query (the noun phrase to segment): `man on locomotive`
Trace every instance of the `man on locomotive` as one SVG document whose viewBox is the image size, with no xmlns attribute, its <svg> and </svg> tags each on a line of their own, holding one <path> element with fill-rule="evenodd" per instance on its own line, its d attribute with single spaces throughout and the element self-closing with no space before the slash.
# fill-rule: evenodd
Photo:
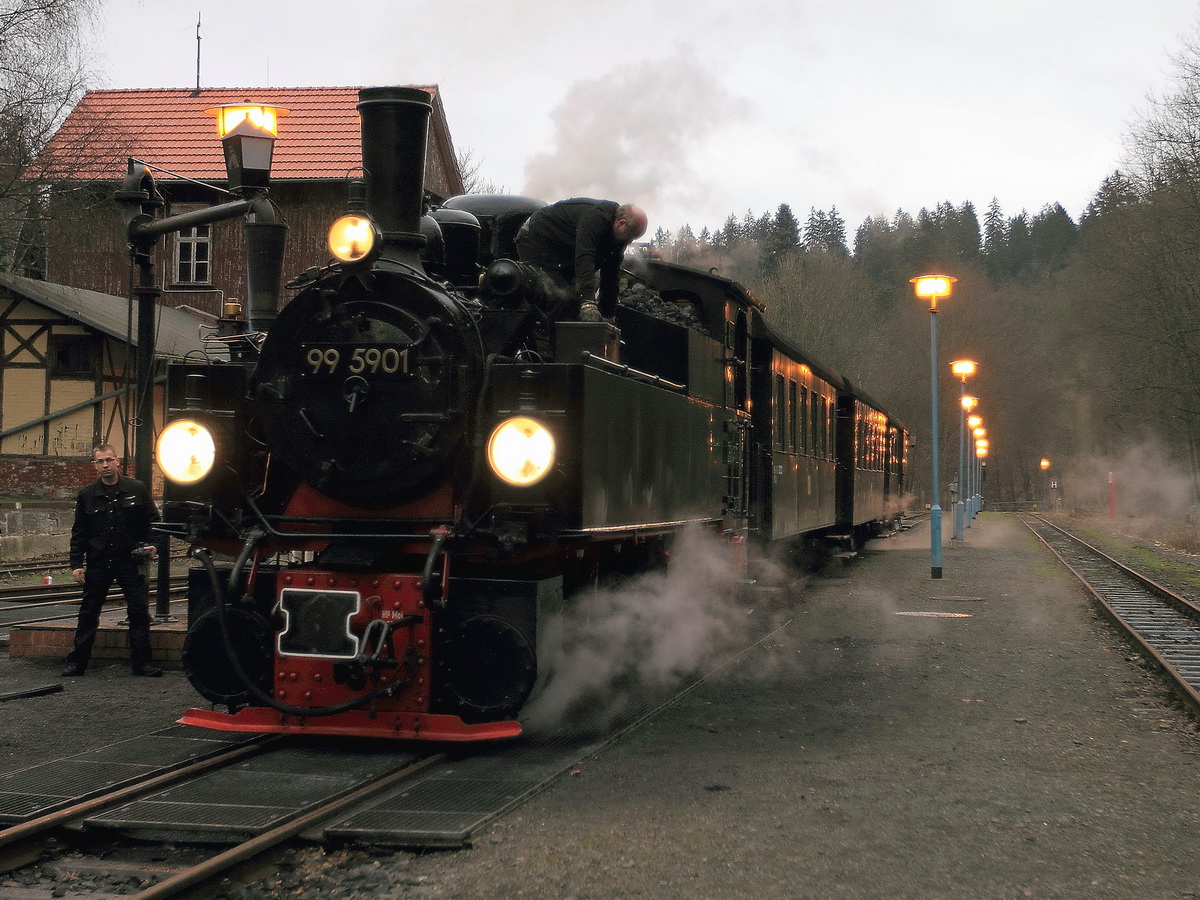
<svg viewBox="0 0 1200 900">
<path fill-rule="evenodd" d="M 625 250 L 629 243 L 644 234 L 647 228 L 647 215 L 638 206 L 588 198 L 570 198 L 536 210 L 518 235 L 516 241 L 520 259 L 545 271 L 564 299 L 555 318 L 597 322 L 615 315 L 618 293 L 619 270 Z"/>
<path fill-rule="evenodd" d="M 141 481 L 121 475 L 119 469 L 120 462 L 111 444 L 103 443 L 93 449 L 93 463 L 98 467 L 99 479 L 78 492 L 70 543 L 70 563 L 74 580 L 84 585 L 73 648 L 67 658 L 63 677 L 85 676 L 98 629 L 101 610 L 114 579 L 125 595 L 130 636 L 132 670 L 135 675 L 157 677 L 162 675 L 162 670 L 152 664 L 149 632 L 148 589 L 139 561 L 157 554 L 149 542 L 151 524 L 159 519 L 159 513 L 146 487 Z"/>
</svg>

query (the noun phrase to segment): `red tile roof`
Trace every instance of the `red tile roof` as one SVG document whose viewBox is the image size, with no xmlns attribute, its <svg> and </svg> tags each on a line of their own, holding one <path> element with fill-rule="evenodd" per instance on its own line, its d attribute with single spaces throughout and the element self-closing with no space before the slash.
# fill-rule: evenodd
<svg viewBox="0 0 1200 900">
<path fill-rule="evenodd" d="M 185 177 L 208 181 L 225 181 L 226 173 L 214 118 L 203 111 L 219 105 L 247 101 L 275 105 L 290 110 L 279 122 L 279 137 L 274 148 L 271 180 L 340 179 L 361 163 L 359 124 L 356 109 L 359 87 L 318 87 L 314 88 L 218 88 L 199 91 L 169 89 L 96 90 L 87 92 L 50 142 L 43 157 L 51 176 L 84 181 L 113 181 L 125 174 L 125 157 L 135 157 Z M 436 86 L 419 86 L 431 94 L 435 106 L 431 130 L 449 147 L 449 138 Z"/>
</svg>

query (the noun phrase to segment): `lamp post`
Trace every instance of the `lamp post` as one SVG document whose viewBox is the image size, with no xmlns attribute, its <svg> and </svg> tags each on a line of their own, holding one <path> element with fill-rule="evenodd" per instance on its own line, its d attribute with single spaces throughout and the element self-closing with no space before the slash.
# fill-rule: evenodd
<svg viewBox="0 0 1200 900">
<path fill-rule="evenodd" d="M 942 512 L 939 500 L 938 377 L 937 344 L 937 300 L 951 296 L 956 278 L 943 275 L 925 275 L 911 279 L 917 299 L 928 300 L 930 304 L 931 320 L 931 430 L 932 505 L 930 510 L 931 578 L 939 580 L 942 576 L 941 520 Z"/>
<path fill-rule="evenodd" d="M 966 379 L 975 374 L 977 365 L 974 361 L 962 359 L 951 362 L 951 372 L 961 379 L 959 422 L 960 440 L 958 474 L 958 488 L 955 509 L 954 539 L 961 541 L 965 538 L 964 530 L 965 508 L 964 496 L 965 464 L 965 425 L 966 415 L 978 401 L 966 394 Z"/>
<path fill-rule="evenodd" d="M 153 165 L 130 157 L 125 177 L 114 196 L 124 221 L 131 262 L 139 270 L 130 301 L 137 301 L 138 315 L 136 373 L 138 389 L 135 419 L 135 477 L 149 486 L 152 480 L 154 429 L 153 399 L 155 324 L 158 299 L 161 293 L 154 270 L 155 248 L 163 235 L 244 215 L 247 256 L 247 289 L 251 299 L 273 297 L 276 307 L 282 263 L 283 237 L 286 231 L 280 211 L 266 197 L 277 118 L 288 110 L 249 103 L 206 110 L 218 119 L 218 133 L 222 142 L 230 191 L 220 191 L 234 198 L 211 207 L 162 217 L 166 205 L 154 182 Z M 165 534 L 159 541 L 156 618 L 169 619 L 169 561 Z"/>
<path fill-rule="evenodd" d="M 979 508 L 979 459 L 975 456 L 972 460 L 972 481 L 973 487 L 970 502 L 971 516 L 972 520 L 978 514 Z M 983 419 L 980 415 L 970 415 L 967 420 L 967 425 L 971 432 L 972 440 L 986 436 L 986 429 L 982 427 Z M 970 527 L 970 521 L 967 526 Z"/>
<path fill-rule="evenodd" d="M 1041 471 L 1041 502 L 1047 508 L 1051 507 L 1047 483 L 1047 473 L 1051 466 L 1051 461 L 1047 458 L 1042 458 L 1039 464 Z"/>
<path fill-rule="evenodd" d="M 962 411 L 960 417 L 960 481 L 965 481 L 966 485 L 960 493 L 960 501 L 962 513 L 960 525 L 968 528 L 970 524 L 970 517 L 971 495 L 969 490 L 971 482 L 971 466 L 967 460 L 966 435 L 966 421 L 971 410 L 977 406 L 979 401 L 976 397 L 964 394 L 961 398 Z M 960 527 L 958 539 L 963 540 L 963 535 Z"/>
<path fill-rule="evenodd" d="M 985 476 L 986 464 L 985 459 L 988 454 L 988 450 L 986 446 L 980 447 L 976 447 L 976 455 L 979 466 L 979 482 L 978 505 L 982 510 L 982 487 Z"/>
</svg>

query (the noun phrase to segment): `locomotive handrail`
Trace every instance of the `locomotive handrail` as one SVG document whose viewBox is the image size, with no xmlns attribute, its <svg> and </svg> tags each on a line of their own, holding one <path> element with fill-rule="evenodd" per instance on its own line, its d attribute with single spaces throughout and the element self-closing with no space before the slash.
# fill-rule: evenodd
<svg viewBox="0 0 1200 900">
<path fill-rule="evenodd" d="M 599 369 L 604 369 L 640 382 L 647 383 L 680 393 L 686 393 L 686 385 L 675 383 L 658 376 L 621 364 L 613 362 L 601 356 L 594 355 L 585 350 L 581 355 L 585 365 L 590 365 Z"/>
</svg>

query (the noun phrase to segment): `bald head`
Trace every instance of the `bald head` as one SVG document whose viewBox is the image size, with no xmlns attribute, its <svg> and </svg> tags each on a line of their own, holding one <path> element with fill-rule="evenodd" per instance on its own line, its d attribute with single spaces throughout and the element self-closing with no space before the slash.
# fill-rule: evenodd
<svg viewBox="0 0 1200 900">
<path fill-rule="evenodd" d="M 644 235 L 647 229 L 648 221 L 646 214 L 642 209 L 631 204 L 624 204 L 618 207 L 613 227 L 613 234 L 616 241 L 622 244 L 626 244 Z"/>
</svg>

